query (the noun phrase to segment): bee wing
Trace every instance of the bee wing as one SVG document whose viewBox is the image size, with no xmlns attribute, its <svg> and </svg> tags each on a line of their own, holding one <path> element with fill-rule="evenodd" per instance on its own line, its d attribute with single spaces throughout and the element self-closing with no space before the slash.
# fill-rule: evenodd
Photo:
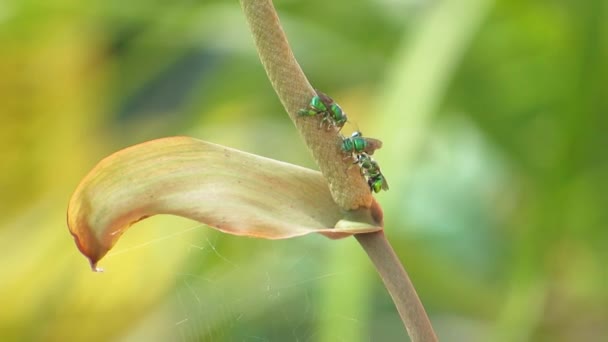
<svg viewBox="0 0 608 342">
<path fill-rule="evenodd" d="M 315 90 L 317 94 L 321 100 L 326 106 L 328 109 L 334 102 L 334 100 L 330 97 L 324 93 L 316 89 Z"/>
<path fill-rule="evenodd" d="M 378 172 L 383 181 L 382 184 L 382 189 L 386 191 L 389 190 L 389 186 L 385 176 L 382 173 L 378 167 Z"/>
<path fill-rule="evenodd" d="M 389 186 L 385 177 L 383 175 L 383 179 L 382 188 L 383 190 L 387 191 L 389 190 Z"/>
<path fill-rule="evenodd" d="M 364 139 L 366 140 L 367 145 L 366 150 L 365 152 L 370 155 L 373 155 L 374 151 L 382 147 L 382 141 L 378 139 L 365 137 Z"/>
</svg>

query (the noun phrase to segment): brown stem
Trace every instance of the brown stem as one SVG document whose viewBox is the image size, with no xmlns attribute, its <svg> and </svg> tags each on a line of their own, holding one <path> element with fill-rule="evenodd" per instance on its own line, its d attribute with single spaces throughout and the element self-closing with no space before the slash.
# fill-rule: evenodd
<svg viewBox="0 0 608 342">
<path fill-rule="evenodd" d="M 429 342 L 438 340 L 433 330 L 432 326 L 423 306 L 409 277 L 382 230 L 374 233 L 360 234 L 354 235 L 370 258 L 381 277 L 396 307 L 412 341 L 417 342 Z"/>
<path fill-rule="evenodd" d="M 315 93 L 312 87 L 295 59 L 271 0 L 241 0 L 241 4 L 254 39 L 260 59 L 279 98 L 311 152 L 321 171 L 328 182 L 332 196 L 337 204 L 342 208 L 349 210 L 361 208 L 370 208 L 373 198 L 365 181 L 360 175 L 357 168 L 350 167 L 353 163 L 343 160 L 343 154 L 340 147 L 341 139 L 334 129 L 328 131 L 319 127 L 320 118 L 312 117 L 301 117 L 297 114 L 299 110 L 306 107 Z"/>
</svg>

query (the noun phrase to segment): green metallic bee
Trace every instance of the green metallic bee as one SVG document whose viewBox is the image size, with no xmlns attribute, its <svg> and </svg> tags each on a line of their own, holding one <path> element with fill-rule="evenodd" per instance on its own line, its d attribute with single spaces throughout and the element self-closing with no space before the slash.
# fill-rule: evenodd
<svg viewBox="0 0 608 342">
<path fill-rule="evenodd" d="M 341 148 L 344 153 L 348 153 L 349 156 L 356 155 L 362 152 L 364 152 L 369 155 L 372 155 L 376 149 L 382 148 L 382 141 L 372 138 L 363 137 L 361 131 L 356 131 L 349 137 L 342 137 Z"/>
<path fill-rule="evenodd" d="M 302 116 L 315 116 L 321 114 L 323 117 L 320 124 L 320 128 L 326 123 L 328 131 L 332 127 L 337 127 L 339 131 L 347 121 L 347 116 L 338 104 L 328 96 L 320 91 L 315 91 L 318 93 L 311 100 L 307 108 L 299 110 L 298 114 Z"/>
<path fill-rule="evenodd" d="M 356 159 L 356 163 L 360 166 L 361 172 L 366 178 L 371 191 L 377 193 L 381 190 L 389 191 L 389 186 L 376 161 L 371 158 L 367 153 L 364 152 L 357 155 Z"/>
</svg>

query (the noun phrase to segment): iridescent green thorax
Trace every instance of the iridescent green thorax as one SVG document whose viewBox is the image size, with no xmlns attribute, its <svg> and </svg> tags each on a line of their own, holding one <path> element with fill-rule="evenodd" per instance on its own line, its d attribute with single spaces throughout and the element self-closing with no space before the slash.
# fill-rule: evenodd
<svg viewBox="0 0 608 342">
<path fill-rule="evenodd" d="M 362 137 L 355 137 L 350 139 L 352 140 L 354 146 L 354 150 L 357 152 L 362 152 L 368 145 L 366 139 Z"/>
<path fill-rule="evenodd" d="M 332 118 L 336 123 L 341 124 L 343 125 L 347 120 L 345 113 L 343 111 L 339 105 L 335 103 L 334 103 L 330 105 L 330 110 Z"/>
<path fill-rule="evenodd" d="M 379 172 L 379 168 L 376 161 L 372 159 L 369 155 L 365 154 L 361 154 L 359 155 L 358 156 L 358 162 L 361 168 L 369 175 L 374 175 L 378 173 Z"/>
<path fill-rule="evenodd" d="M 364 151 L 368 147 L 368 143 L 366 139 L 362 137 L 360 132 L 356 131 L 352 135 L 351 137 L 343 138 L 342 143 L 342 150 L 345 152 L 352 152 L 359 153 Z"/>
<path fill-rule="evenodd" d="M 312 99 L 309 105 L 320 112 L 327 111 L 327 108 L 325 104 L 318 95 L 315 95 Z"/>
</svg>

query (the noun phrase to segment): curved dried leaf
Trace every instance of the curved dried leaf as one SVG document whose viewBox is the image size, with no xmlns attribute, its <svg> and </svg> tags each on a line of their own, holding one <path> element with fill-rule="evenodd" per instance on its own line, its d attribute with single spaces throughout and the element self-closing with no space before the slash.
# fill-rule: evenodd
<svg viewBox="0 0 608 342">
<path fill-rule="evenodd" d="M 268 239 L 282 239 L 318 232 L 332 238 L 338 238 L 360 233 L 381 230 L 382 214 L 378 206 L 353 212 L 343 212 L 333 201 L 326 182 L 319 172 L 292 165 L 187 137 L 170 137 L 147 142 L 124 149 L 109 156 L 96 165 L 81 182 L 72 196 L 68 209 L 68 225 L 79 249 L 90 261 L 95 271 L 97 262 L 110 250 L 124 231 L 137 221 L 158 214 L 172 214 L 193 219 L 226 233 Z"/>
</svg>

